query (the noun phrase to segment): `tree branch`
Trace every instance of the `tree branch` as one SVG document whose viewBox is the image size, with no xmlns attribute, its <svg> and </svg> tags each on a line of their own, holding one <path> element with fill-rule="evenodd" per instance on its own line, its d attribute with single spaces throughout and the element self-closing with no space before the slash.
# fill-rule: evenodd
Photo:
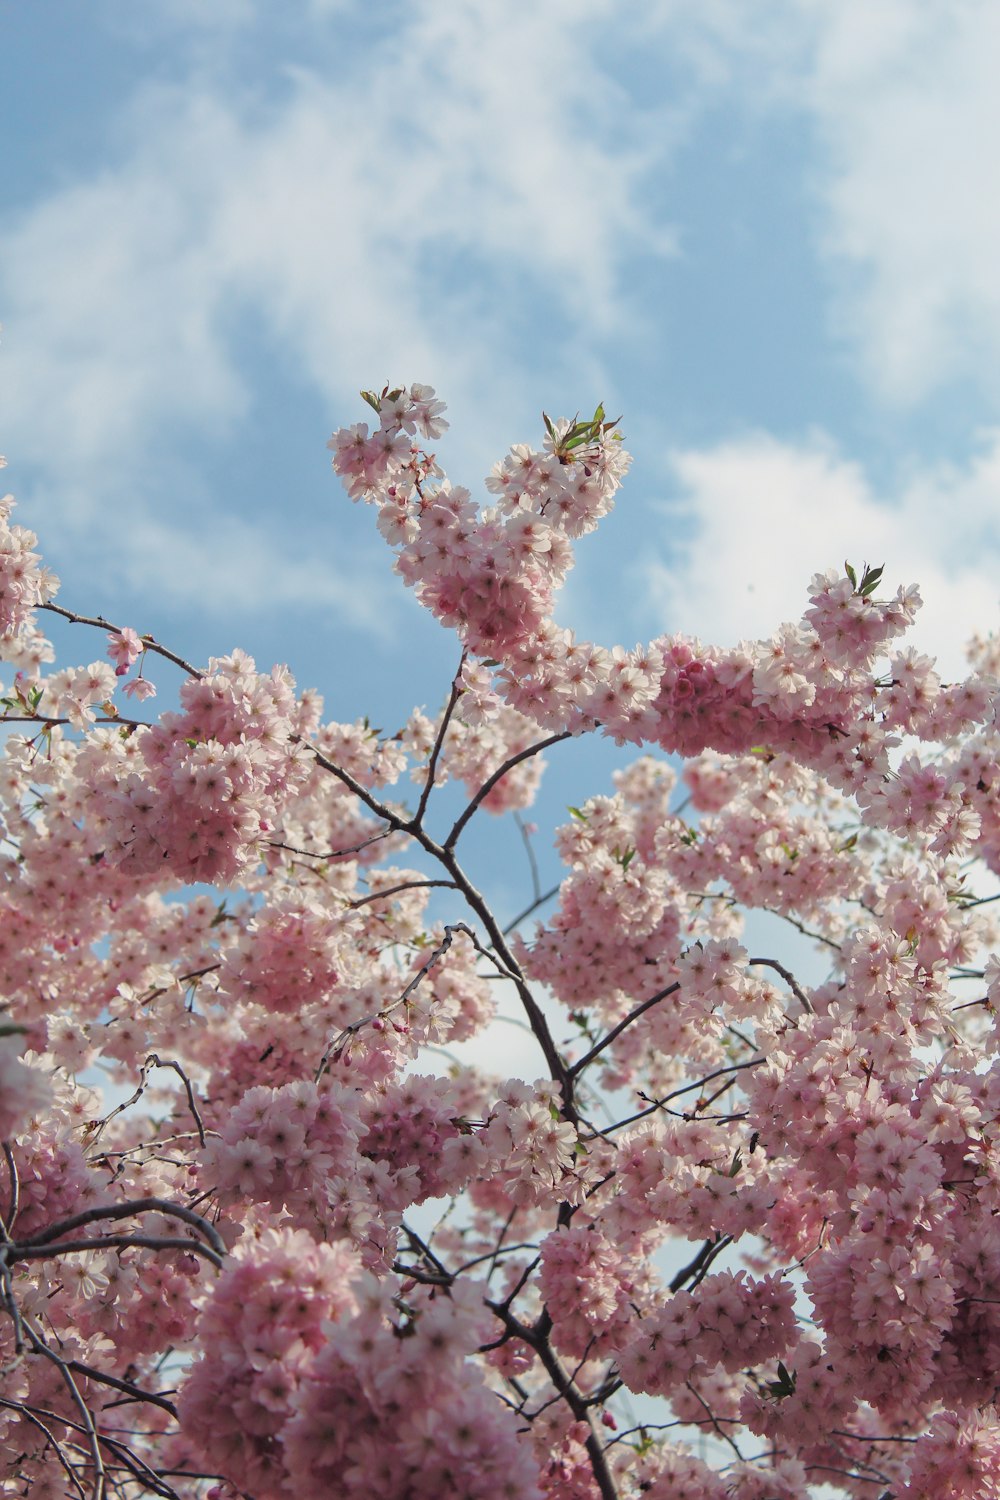
<svg viewBox="0 0 1000 1500">
<path fill-rule="evenodd" d="M 82 624 L 98 628 L 111 633 L 122 635 L 123 628 L 112 623 L 101 616 L 89 617 L 76 613 L 53 603 L 49 602 L 37 606 L 42 610 L 56 614 L 73 624 Z M 199 679 L 205 674 L 180 656 L 158 642 L 150 634 L 140 636 L 144 649 L 152 652 L 171 662 L 183 670 L 191 677 Z"/>
<path fill-rule="evenodd" d="M 453 850 L 463 830 L 484 800 L 503 777 L 518 764 L 554 745 L 573 736 L 571 731 L 560 731 L 535 744 L 528 747 L 512 756 L 490 775 L 476 793 L 455 823 L 444 841 L 443 849 L 449 853 Z"/>
</svg>

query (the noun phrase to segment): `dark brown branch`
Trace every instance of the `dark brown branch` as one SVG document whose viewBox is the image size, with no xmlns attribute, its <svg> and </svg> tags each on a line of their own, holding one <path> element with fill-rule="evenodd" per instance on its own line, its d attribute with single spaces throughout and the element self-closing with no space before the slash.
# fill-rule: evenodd
<svg viewBox="0 0 1000 1500">
<path fill-rule="evenodd" d="M 454 882 L 450 880 L 418 879 L 404 882 L 382 890 L 373 891 L 348 903 L 348 909 L 354 910 L 383 898 L 388 898 L 394 895 L 408 890 L 438 887 L 443 888 L 457 889 Z"/>
<path fill-rule="evenodd" d="M 415 832 L 411 820 L 402 817 L 390 809 L 375 797 L 350 773 L 339 766 L 309 741 L 302 741 L 307 747 L 321 767 L 333 775 L 365 805 L 370 811 L 387 824 L 386 834 L 396 831 L 411 833 Z"/>
<path fill-rule="evenodd" d="M 476 793 L 455 823 L 444 841 L 443 850 L 450 853 L 454 848 L 463 830 L 484 800 L 503 777 L 519 763 L 566 739 L 573 737 L 571 731 L 560 731 L 533 745 L 529 746 L 512 756 L 490 775 Z"/>
<path fill-rule="evenodd" d="M 70 1368 L 65 1360 L 51 1349 L 29 1320 L 23 1319 L 24 1326 L 35 1352 L 56 1365 L 70 1393 L 71 1398 L 79 1413 L 92 1461 L 94 1473 L 94 1479 L 91 1492 L 92 1500 L 103 1500 L 106 1495 L 106 1472 L 99 1439 L 93 1416 L 85 1402 Z"/>
<path fill-rule="evenodd" d="M 327 861 L 349 857 L 362 851 L 370 846 L 391 836 L 393 830 L 382 829 L 353 846 L 344 849 L 319 852 L 302 849 L 280 841 L 273 840 L 268 842 L 268 847 L 288 852 L 306 858 Z"/>
<path fill-rule="evenodd" d="M 558 1051 L 545 1018 L 505 937 L 487 902 L 460 866 L 454 852 L 453 844 L 475 807 L 488 792 L 491 783 L 484 786 L 451 831 L 448 845 L 442 846 L 412 820 L 405 820 L 377 799 L 348 772 L 310 745 L 310 749 L 319 764 L 331 773 L 391 830 L 397 830 L 411 835 L 427 853 L 444 868 L 469 906 L 481 921 L 495 953 L 502 961 L 515 988 L 532 1030 L 545 1058 L 552 1079 L 559 1084 L 563 1099 L 564 1114 L 571 1123 L 576 1123 L 572 1076 Z M 490 782 L 494 783 L 501 774 L 519 761 L 553 743 L 570 736 L 564 732 L 532 747 L 506 763 Z"/>
<path fill-rule="evenodd" d="M 67 1364 L 70 1369 L 77 1373 L 129 1395 L 136 1401 L 155 1405 L 163 1409 L 176 1419 L 177 1415 L 176 1407 L 162 1395 L 140 1388 L 129 1381 L 118 1378 L 77 1360 L 68 1360 Z"/>
<path fill-rule="evenodd" d="M 702 1090 L 705 1084 L 725 1074 L 759 1066 L 764 1062 L 763 1056 L 740 1063 L 729 1064 L 717 1069 L 698 1080 L 674 1090 L 659 1100 L 653 1100 L 647 1108 L 614 1124 L 599 1133 L 605 1136 L 617 1130 L 623 1129 L 662 1109 L 673 1100 L 696 1090 Z M 641 1093 L 638 1097 L 647 1098 Z"/>
<path fill-rule="evenodd" d="M 569 1069 L 570 1076 L 574 1079 L 629 1026 L 645 1012 L 664 999 L 681 989 L 680 982 L 675 982 L 635 1007 L 600 1041 Z"/>
<path fill-rule="evenodd" d="M 566 1403 L 576 1420 L 585 1424 L 588 1430 L 588 1435 L 585 1443 L 597 1487 L 603 1500 L 620 1500 L 618 1489 L 610 1467 L 604 1445 L 597 1431 L 593 1410 L 562 1364 L 549 1339 L 551 1320 L 545 1310 L 533 1326 L 525 1325 L 513 1315 L 505 1304 L 487 1302 L 489 1306 L 511 1334 L 521 1339 L 535 1350 L 558 1394 Z"/>
<path fill-rule="evenodd" d="M 751 958 L 747 960 L 748 966 L 766 966 L 777 972 L 788 985 L 806 1012 L 812 1015 L 813 1006 L 791 972 L 779 962 L 768 958 Z"/>
<path fill-rule="evenodd" d="M 468 654 L 463 651 L 459 667 L 452 681 L 448 701 L 443 712 L 432 749 L 427 764 L 427 773 L 412 822 L 414 827 L 420 827 L 434 786 L 437 767 L 451 719 L 461 693 L 458 682 Z"/>
<path fill-rule="evenodd" d="M 19 1176 L 15 1159 L 9 1142 L 3 1141 L 3 1151 L 7 1167 L 10 1190 L 10 1198 L 4 1222 L 4 1227 L 7 1232 L 12 1232 L 19 1210 L 20 1202 L 20 1189 Z"/>
<path fill-rule="evenodd" d="M 71 623 L 89 625 L 121 636 L 123 629 L 100 616 L 90 618 L 50 602 L 39 606 L 40 609 L 59 615 Z M 202 677 L 204 673 L 168 648 L 160 644 L 151 635 L 145 634 L 140 637 L 144 649 L 152 652 L 168 660 L 182 669 L 191 677 L 198 679 Z"/>
<path fill-rule="evenodd" d="M 143 1248 L 158 1251 L 175 1250 L 200 1256 L 218 1268 L 224 1264 L 223 1257 L 210 1247 L 191 1237 L 157 1236 L 138 1234 L 121 1234 L 54 1242 L 47 1244 L 11 1244 L 1 1248 L 9 1264 L 57 1258 L 63 1255 L 106 1249 Z"/>
<path fill-rule="evenodd" d="M 670 1292 L 675 1293 L 681 1290 L 690 1277 L 692 1280 L 692 1286 L 696 1285 L 705 1275 L 713 1262 L 731 1242 L 731 1237 L 719 1234 L 712 1240 L 706 1240 L 688 1265 L 678 1272 L 669 1284 Z"/>
<path fill-rule="evenodd" d="M 556 885 L 533 901 L 506 924 L 502 930 L 505 937 L 510 936 L 524 920 L 559 893 L 561 886 Z"/>
<path fill-rule="evenodd" d="M 0 1409 L 4 1408 L 14 1412 L 23 1417 L 42 1432 L 81 1500 L 86 1500 L 86 1493 L 74 1469 L 65 1455 L 61 1445 L 45 1422 L 31 1407 L 23 1403 L 0 1397 Z M 52 1414 L 52 1420 L 62 1420 Z"/>
<path fill-rule="evenodd" d="M 28 1248 L 48 1244 L 73 1231 L 103 1220 L 119 1220 L 147 1212 L 158 1212 L 178 1219 L 202 1233 L 219 1257 L 226 1257 L 227 1247 L 215 1227 L 195 1212 L 181 1205 L 157 1198 L 148 1197 L 117 1204 L 99 1206 L 86 1210 L 54 1224 L 39 1232 L 27 1246 L 14 1248 Z"/>
</svg>

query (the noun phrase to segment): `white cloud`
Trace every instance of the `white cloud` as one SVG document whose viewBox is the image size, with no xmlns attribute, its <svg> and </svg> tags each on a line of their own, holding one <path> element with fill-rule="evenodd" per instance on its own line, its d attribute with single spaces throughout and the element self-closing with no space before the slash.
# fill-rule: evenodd
<svg viewBox="0 0 1000 1500">
<path fill-rule="evenodd" d="M 249 524 L 234 515 L 219 515 L 204 511 L 196 527 L 182 529 L 161 518 L 143 514 L 128 522 L 131 557 L 147 559 L 156 572 L 158 590 L 166 586 L 175 605 L 195 608 L 201 615 L 213 612 L 230 617 L 242 611 L 296 610 L 307 604 L 312 618 L 318 622 L 331 613 L 342 616 L 382 643 L 392 639 L 393 627 L 382 596 L 387 569 L 370 569 L 356 563 L 347 574 L 311 549 L 277 553 L 275 533 L 280 534 L 280 515 L 269 536 L 261 526 Z"/>
<path fill-rule="evenodd" d="M 643 159 L 613 123 L 619 100 L 581 22 L 606 8 L 601 0 L 499 9 L 479 0 L 443 7 L 424 0 L 386 37 L 358 51 L 345 77 L 332 84 L 314 72 L 288 72 L 279 103 L 237 98 L 197 71 L 185 85 L 140 89 L 122 114 L 122 160 L 38 203 L 0 235 L 0 291 L 7 337 L 0 375 L 9 453 L 33 470 L 52 517 L 128 564 L 138 582 L 149 575 L 148 552 L 140 542 L 144 507 L 157 506 L 160 549 L 171 547 L 162 491 L 181 477 L 174 470 L 175 435 L 225 440 L 249 422 L 263 381 L 239 362 L 237 330 L 255 323 L 266 346 L 341 412 L 355 413 L 357 384 L 387 377 L 428 380 L 465 401 L 474 433 L 476 405 L 517 398 L 509 325 L 526 312 L 525 291 L 547 296 L 567 324 L 610 327 L 620 306 L 619 262 L 625 246 L 668 247 L 637 205 Z M 282 591 L 294 590 L 298 564 L 278 547 L 271 562 Z M 348 599 L 349 582 L 328 567 L 326 593 Z M 590 193 L 599 184 L 603 210 L 595 215 Z M 243 21 L 248 7 L 234 3 L 226 13 Z M 185 6 L 172 3 L 165 13 L 183 20 Z"/>
<path fill-rule="evenodd" d="M 809 146 L 808 183 L 815 247 L 830 277 L 830 334 L 855 356 L 872 392 L 890 404 L 916 404 L 952 382 L 971 379 L 995 402 L 1000 395 L 997 367 L 1000 350 L 1000 198 L 995 191 L 993 165 L 1000 153 L 1000 91 L 995 83 L 1000 46 L 1000 7 L 987 0 L 756 0 L 707 0 L 695 7 L 682 0 L 656 0 L 642 12 L 653 46 L 682 63 L 701 85 L 701 104 L 778 118 Z"/>
<path fill-rule="evenodd" d="M 903 480 L 893 501 L 878 498 L 862 469 L 842 458 L 831 443 L 819 437 L 804 445 L 785 445 L 765 435 L 754 435 L 715 447 L 674 453 L 670 462 L 680 494 L 665 510 L 678 535 L 665 557 L 646 569 L 646 600 L 655 632 L 689 632 L 717 645 L 770 635 L 780 621 L 800 619 L 812 574 L 845 562 L 884 564 L 887 587 L 919 583 L 924 604 L 909 640 L 938 661 L 946 677 L 965 675 L 963 647 L 976 630 L 992 630 L 999 624 L 1000 584 L 994 563 L 1000 546 L 1000 432 L 984 434 L 979 451 L 964 468 L 945 466 Z"/>
<path fill-rule="evenodd" d="M 1000 93 L 996 85 L 996 64 L 1000 51 L 1000 7 L 947 0 L 849 0 L 825 7 L 812 74 L 803 80 L 803 105 L 814 113 L 827 152 L 828 168 L 817 189 L 826 213 L 825 249 L 844 274 L 832 318 L 843 319 L 876 388 L 894 401 L 917 401 L 951 380 L 970 376 L 983 383 L 993 397 L 1000 393 L 995 371 L 1000 344 L 1000 204 L 992 187 L 991 166 L 1000 151 Z"/>
<path fill-rule="evenodd" d="M 817 212 L 818 246 L 834 277 L 829 322 L 832 334 L 855 349 L 872 389 L 889 402 L 916 403 L 953 381 L 972 378 L 994 401 L 1000 394 L 996 373 L 1000 342 L 1000 200 L 993 187 L 992 166 L 1000 152 L 1000 93 L 995 82 L 1000 46 L 1000 7 L 978 0 L 773 0 L 755 33 L 735 20 L 729 6 L 721 6 L 716 28 L 716 42 L 751 59 L 759 70 L 755 86 L 766 107 L 791 107 L 812 123 L 819 148 L 810 167 L 810 183 Z"/>
<path fill-rule="evenodd" d="M 396 377 L 431 380 L 452 403 L 459 446 L 456 474 L 502 411 L 524 415 L 512 327 L 539 296 L 556 309 L 560 361 L 604 389 L 592 335 L 628 327 L 621 266 L 638 247 L 669 254 L 673 240 L 641 200 L 644 175 L 674 152 L 696 101 L 729 100 L 813 122 L 823 148 L 812 175 L 823 249 L 837 278 L 833 316 L 881 395 L 909 402 L 962 375 L 992 381 L 1000 337 L 1000 211 L 978 164 L 1000 148 L 1000 101 L 989 67 L 1000 43 L 1000 7 L 940 0 L 771 0 L 750 10 L 737 0 L 663 1 L 623 19 L 609 0 L 495 7 L 487 0 L 417 1 L 333 73 L 288 70 L 274 98 L 230 88 L 202 61 L 183 84 L 141 88 L 121 112 L 119 160 L 33 205 L 0 234 L 0 298 L 6 330 L 0 386 L 10 458 L 29 469 L 49 515 L 24 515 L 41 533 L 56 523 L 139 582 L 174 585 L 178 599 L 202 591 L 202 575 L 183 534 L 194 519 L 215 561 L 233 569 L 204 588 L 203 603 L 227 608 L 252 593 L 240 581 L 269 579 L 275 603 L 297 599 L 303 585 L 359 619 L 383 618 L 397 592 L 386 574 L 359 579 L 330 562 L 302 559 L 269 520 L 227 508 L 190 469 L 194 439 L 225 443 L 252 424 L 265 381 L 241 361 L 239 330 L 254 324 L 261 344 L 341 413 L 354 414 L 358 383 Z M 710 565 L 691 558 L 683 590 L 662 582 L 673 603 L 662 628 L 687 628 L 700 597 L 713 606 L 693 627 L 718 640 L 770 628 L 779 614 L 797 614 L 808 575 L 847 553 L 885 553 L 891 575 L 926 580 L 928 597 L 991 613 L 993 591 L 959 554 L 942 569 L 951 541 L 933 506 L 974 489 L 984 529 L 995 506 L 987 449 L 962 472 L 909 481 L 897 509 L 875 503 L 866 479 L 823 444 L 787 449 L 761 438 L 679 457 L 678 473 L 718 558 L 733 553 L 728 521 L 715 524 L 697 497 L 755 495 L 738 560 L 754 559 L 755 593 L 747 597 L 747 568 L 731 573 L 732 592 L 716 589 Z M 613 80 L 604 51 L 618 34 L 626 46 L 684 61 L 692 88 L 656 112 L 657 134 L 642 138 L 647 117 Z M 313 0 L 312 16 L 327 17 L 326 44 L 351 35 L 357 5 Z M 219 14 L 237 32 L 267 12 L 245 0 L 229 0 Z M 189 0 L 162 0 L 157 16 L 196 33 Z M 921 556 L 906 516 L 942 542 L 938 557 Z M 786 604 L 773 609 L 777 576 L 791 580 Z"/>
</svg>

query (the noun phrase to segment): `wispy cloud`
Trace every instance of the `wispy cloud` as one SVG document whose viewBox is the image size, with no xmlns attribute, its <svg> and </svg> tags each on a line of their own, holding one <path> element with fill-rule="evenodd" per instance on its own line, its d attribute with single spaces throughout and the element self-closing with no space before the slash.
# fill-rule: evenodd
<svg viewBox="0 0 1000 1500">
<path fill-rule="evenodd" d="M 644 215 L 637 190 L 645 162 L 615 125 L 616 94 L 579 22 L 597 3 L 500 10 L 479 0 L 445 8 L 425 1 L 408 9 L 394 33 L 357 52 L 346 75 L 333 84 L 310 69 L 287 71 L 267 105 L 199 73 L 183 84 L 140 87 L 121 113 L 118 127 L 129 144 L 117 163 L 35 205 L 0 235 L 0 298 L 5 309 L 6 349 L 0 377 L 9 448 L 51 497 L 49 512 L 145 575 L 149 507 L 157 514 L 160 571 L 172 540 L 163 493 L 177 483 L 173 438 L 223 445 L 249 420 L 263 382 L 240 358 L 251 328 L 304 385 L 343 411 L 361 379 L 399 376 L 433 381 L 473 409 L 491 391 L 502 401 L 517 387 L 514 328 L 529 316 L 533 298 L 546 298 L 567 331 L 565 358 L 573 359 L 573 325 L 611 326 L 622 296 L 620 258 L 638 241 L 662 251 L 669 241 Z M 270 560 L 280 595 L 294 589 L 300 565 L 277 545 Z M 350 599 L 350 582 L 328 567 L 325 586 L 332 597 Z M 233 24 L 246 22 L 248 7 L 234 3 L 227 12 Z M 183 22 L 185 6 L 172 3 L 160 17 Z M 599 184 L 603 212 L 595 214 L 589 193 Z"/>
<path fill-rule="evenodd" d="M 1000 151 L 1000 93 L 996 86 L 996 61 L 1000 51 L 1000 7 L 986 3 L 957 3 L 953 0 L 769 0 L 749 7 L 736 0 L 713 0 L 696 8 L 660 0 L 652 9 L 660 47 L 682 47 L 712 98 L 726 98 L 753 112 L 784 115 L 789 130 L 807 131 L 812 143 L 808 190 L 813 210 L 816 248 L 830 275 L 829 326 L 833 339 L 852 352 L 873 393 L 890 403 L 915 404 L 953 382 L 972 379 L 995 404 L 1000 392 L 997 370 L 1000 351 L 1000 202 L 993 188 L 991 166 Z"/>
<path fill-rule="evenodd" d="M 944 466 L 902 479 L 893 499 L 880 498 L 862 468 L 841 456 L 831 442 L 820 437 L 796 446 L 759 434 L 714 447 L 674 453 L 671 462 L 677 498 L 662 508 L 674 539 L 668 550 L 646 568 L 646 616 L 655 631 L 684 631 L 721 644 L 770 635 L 779 621 L 799 619 L 813 573 L 849 562 L 884 564 L 887 587 L 919 583 L 924 604 L 910 640 L 937 660 L 947 677 L 965 675 L 963 647 L 975 631 L 994 629 L 1000 593 L 994 561 L 1000 548 L 1000 431 L 983 435 L 979 451 L 964 467 Z"/>
<path fill-rule="evenodd" d="M 971 377 L 995 399 L 1000 393 L 996 372 L 1000 341 L 1000 206 L 990 184 L 990 166 L 1000 150 L 1000 97 L 996 85 L 996 61 L 1000 51 L 1000 10 L 988 4 L 953 4 L 943 0 L 850 0 L 827 7 L 811 74 L 804 82 L 803 103 L 814 113 L 829 164 L 817 187 L 826 215 L 825 249 L 841 275 L 833 315 L 848 331 L 876 388 L 894 401 L 917 401 L 952 381 Z"/>
<path fill-rule="evenodd" d="M 398 593 L 383 571 L 302 555 L 288 529 L 222 493 L 209 472 L 256 421 L 276 368 L 286 401 L 304 390 L 320 411 L 354 414 L 359 381 L 415 377 L 435 383 L 453 406 L 455 476 L 474 481 L 497 429 L 522 430 L 525 350 L 535 370 L 573 372 L 607 392 L 600 352 L 643 311 L 630 304 L 626 270 L 635 253 L 672 254 L 674 235 L 642 191 L 652 172 L 668 205 L 664 168 L 685 139 L 696 140 L 698 110 L 719 102 L 779 115 L 818 143 L 811 171 L 817 249 L 830 273 L 830 323 L 880 397 L 915 403 L 949 380 L 972 379 L 993 389 L 1000 334 L 1000 215 L 978 165 L 1000 142 L 1000 109 L 989 66 L 1000 42 L 1000 10 L 939 0 L 770 0 L 749 9 L 738 0 L 660 0 L 625 17 L 610 0 L 550 0 L 545 6 L 497 6 L 485 0 L 385 6 L 386 25 L 373 30 L 361 0 L 316 0 L 294 25 L 316 27 L 318 60 L 240 81 L 236 61 L 275 13 L 249 0 L 213 7 L 212 47 L 191 0 L 159 0 L 148 15 L 192 44 L 172 54 L 170 82 L 140 83 L 114 116 L 120 144 L 93 172 L 0 225 L 0 303 L 6 328 L 0 380 L 7 450 L 41 505 L 27 517 L 41 532 L 55 524 L 99 566 L 227 610 L 256 595 L 281 607 L 307 588 L 356 620 L 387 620 Z M 933 514 L 945 502 L 958 537 L 974 534 L 956 508 L 993 481 L 990 443 L 960 471 L 906 479 L 897 509 L 876 501 L 865 475 L 823 443 L 781 447 L 762 436 L 680 456 L 677 473 L 712 561 L 686 555 L 684 587 L 661 572 L 672 624 L 720 638 L 771 628 L 778 614 L 797 614 L 803 584 L 817 565 L 867 549 L 947 603 L 948 620 L 995 601 Z M 615 74 L 608 38 L 685 78 L 680 94 L 640 107 Z M 746 596 L 746 567 L 713 584 L 718 558 L 754 564 L 754 594 Z M 777 609 L 776 551 L 798 548 L 783 568 L 793 592 Z M 736 560 L 730 527 L 752 492 Z M 941 540 L 935 558 L 921 554 L 916 533 Z M 195 525 L 204 542 L 202 565 L 186 541 Z M 213 559 L 231 564 L 208 588 Z M 987 528 L 993 495 L 976 502 Z"/>
</svg>

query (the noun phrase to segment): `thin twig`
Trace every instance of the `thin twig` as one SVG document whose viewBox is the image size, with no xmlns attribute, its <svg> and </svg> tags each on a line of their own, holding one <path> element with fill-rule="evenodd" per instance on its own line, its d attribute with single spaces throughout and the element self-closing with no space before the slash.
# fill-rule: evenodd
<svg viewBox="0 0 1000 1500">
<path fill-rule="evenodd" d="M 78 614 L 63 607 L 49 602 L 38 606 L 43 610 L 59 615 L 71 623 L 89 625 L 120 636 L 124 628 L 113 624 L 101 616 L 91 617 Z M 205 674 L 171 650 L 157 642 L 151 635 L 143 634 L 140 638 L 144 649 L 152 652 L 170 661 L 182 669 L 191 677 L 199 679 Z"/>
<path fill-rule="evenodd" d="M 514 815 L 514 820 L 519 831 L 528 861 L 532 884 L 533 901 L 536 906 L 541 900 L 541 891 L 539 871 L 537 862 L 528 829 L 520 813 L 515 810 Z"/>
<path fill-rule="evenodd" d="M 489 789 L 488 784 L 484 787 L 451 832 L 449 846 L 441 845 L 411 820 L 404 819 L 375 797 L 350 774 L 310 744 L 309 748 L 319 765 L 330 772 L 391 830 L 410 834 L 426 852 L 446 870 L 469 906 L 481 921 L 495 953 L 505 965 L 544 1057 L 551 1077 L 559 1085 L 562 1096 L 564 1116 L 572 1123 L 576 1122 L 572 1077 L 557 1048 L 544 1015 L 489 905 L 460 865 L 455 855 L 453 841 Z M 519 761 L 568 735 L 560 734 L 514 757 L 500 769 L 501 774 Z"/>
<path fill-rule="evenodd" d="M 460 663 L 451 684 L 448 701 L 442 714 L 427 765 L 426 775 L 412 823 L 415 828 L 422 826 L 423 819 L 435 782 L 436 770 L 450 722 L 462 690 L 459 686 L 459 679 L 466 660 L 467 653 L 463 650 Z"/>
<path fill-rule="evenodd" d="M 20 1189 L 19 1176 L 15 1159 L 9 1142 L 3 1141 L 2 1146 L 7 1167 L 10 1186 L 10 1199 L 4 1221 L 4 1228 L 8 1233 L 12 1232 L 19 1211 L 20 1199 Z"/>
<path fill-rule="evenodd" d="M 510 757 L 492 773 L 478 790 L 451 829 L 444 842 L 443 849 L 449 853 L 453 850 L 463 830 L 484 800 L 503 777 L 518 764 L 562 741 L 572 737 L 572 731 L 560 731 L 530 746 Z"/>
<path fill-rule="evenodd" d="M 455 883 L 451 880 L 423 879 L 417 879 L 404 882 L 382 890 L 373 891 L 366 895 L 348 902 L 348 910 L 355 910 L 382 898 L 387 898 L 399 893 L 413 889 L 420 889 L 436 887 L 456 889 Z"/>
<path fill-rule="evenodd" d="M 40 1430 L 53 1450 L 59 1463 L 66 1473 L 76 1492 L 82 1500 L 86 1500 L 86 1493 L 74 1469 L 66 1457 L 58 1440 L 36 1411 L 26 1404 L 0 1397 L 0 1407 L 16 1412 Z M 53 1414 L 53 1420 L 64 1420 Z"/>
<path fill-rule="evenodd" d="M 651 1101 L 648 1108 L 617 1122 L 599 1133 L 604 1137 L 637 1122 L 662 1109 L 673 1100 L 695 1090 L 702 1090 L 705 1084 L 727 1073 L 760 1066 L 765 1060 L 762 1056 L 741 1063 L 729 1064 L 717 1069 L 698 1080 L 674 1090 L 661 1099 Z M 641 1093 L 638 1097 L 647 1098 Z"/>
<path fill-rule="evenodd" d="M 223 1256 L 210 1247 L 191 1237 L 142 1235 L 128 1233 L 41 1244 L 13 1244 L 3 1247 L 2 1251 L 10 1264 L 55 1258 L 74 1253 L 84 1253 L 104 1249 L 143 1248 L 158 1251 L 175 1250 L 203 1257 L 219 1269 L 224 1263 Z"/>
<path fill-rule="evenodd" d="M 681 989 L 680 982 L 674 982 L 634 1008 L 600 1041 L 593 1046 L 588 1052 L 569 1069 L 570 1077 L 575 1078 L 629 1026 L 644 1013 L 661 1001 Z"/>
<path fill-rule="evenodd" d="M 227 1250 L 225 1243 L 213 1225 L 189 1208 L 156 1197 L 147 1197 L 119 1203 L 93 1207 L 49 1226 L 35 1235 L 27 1248 L 48 1244 L 73 1231 L 106 1219 L 117 1220 L 148 1212 L 158 1212 L 178 1219 L 199 1231 L 220 1257 L 225 1257 Z"/>
<path fill-rule="evenodd" d="M 26 1317 L 22 1322 L 35 1351 L 56 1365 L 79 1413 L 87 1439 L 94 1470 L 94 1480 L 91 1492 L 92 1500 L 104 1500 L 106 1493 L 106 1472 L 98 1435 L 93 1416 L 80 1391 L 73 1374 L 66 1361 L 47 1345 L 45 1340 Z"/>
<path fill-rule="evenodd" d="M 790 971 L 779 962 L 768 958 L 749 958 L 747 962 L 749 966 L 765 966 L 771 968 L 781 976 L 789 986 L 805 1011 L 809 1014 L 813 1014 L 813 1006 Z"/>
<path fill-rule="evenodd" d="M 529 917 L 537 910 L 559 893 L 562 885 L 556 885 L 533 901 L 506 924 L 502 930 L 505 937 L 511 935 L 521 923 Z"/>
</svg>

